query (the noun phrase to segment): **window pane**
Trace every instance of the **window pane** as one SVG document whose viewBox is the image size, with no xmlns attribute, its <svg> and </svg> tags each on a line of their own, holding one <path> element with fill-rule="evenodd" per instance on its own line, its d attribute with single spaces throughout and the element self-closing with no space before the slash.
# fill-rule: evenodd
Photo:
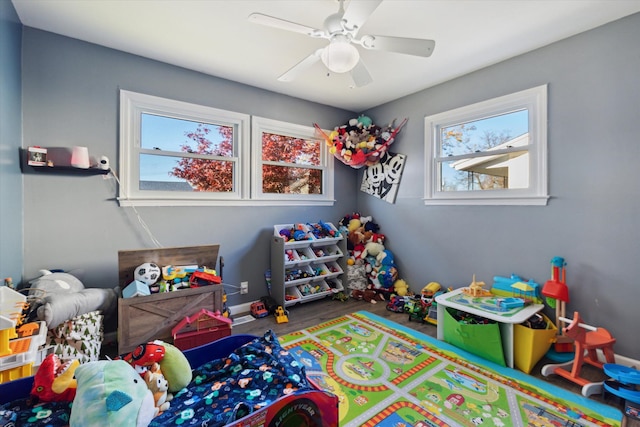
<svg viewBox="0 0 640 427">
<path fill-rule="evenodd" d="M 441 128 L 440 157 L 463 155 L 473 153 L 482 152 L 493 149 L 507 148 L 514 139 L 528 132 L 528 112 L 526 109 L 508 113 Z"/>
<path fill-rule="evenodd" d="M 197 158 L 140 154 L 140 190 L 157 191 L 190 191 L 213 192 L 233 192 L 233 162 L 224 161 L 208 160 Z"/>
<path fill-rule="evenodd" d="M 527 150 L 496 155 L 476 157 L 454 161 L 448 161 L 440 163 L 440 185 L 439 191 L 468 191 L 502 189 L 529 188 L 529 155 Z"/>
<path fill-rule="evenodd" d="M 295 168 L 282 166 L 268 165 L 263 165 L 262 169 L 263 175 L 263 185 L 262 192 L 266 194 L 322 194 L 322 171 L 317 169 Z"/>
<path fill-rule="evenodd" d="M 141 148 L 178 152 L 186 152 L 229 157 L 233 155 L 233 127 L 223 126 L 180 119 L 143 113 L 141 117 Z"/>
<path fill-rule="evenodd" d="M 319 140 L 310 140 L 282 135 L 262 132 L 262 160 L 304 165 L 320 165 L 320 161 L 321 149 Z"/>
</svg>

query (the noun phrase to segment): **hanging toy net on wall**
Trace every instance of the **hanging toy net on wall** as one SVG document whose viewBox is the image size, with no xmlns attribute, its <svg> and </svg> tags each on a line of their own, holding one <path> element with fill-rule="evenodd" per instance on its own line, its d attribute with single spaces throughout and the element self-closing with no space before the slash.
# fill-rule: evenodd
<svg viewBox="0 0 640 427">
<path fill-rule="evenodd" d="M 313 124 L 319 136 L 326 141 L 332 154 L 343 163 L 356 169 L 376 164 L 394 141 L 396 136 L 407 121 L 406 117 L 396 128 L 395 121 L 384 127 L 375 126 L 369 117 L 362 115 L 357 118 L 352 119 L 346 124 L 337 127 L 328 134 L 316 124 Z"/>
</svg>

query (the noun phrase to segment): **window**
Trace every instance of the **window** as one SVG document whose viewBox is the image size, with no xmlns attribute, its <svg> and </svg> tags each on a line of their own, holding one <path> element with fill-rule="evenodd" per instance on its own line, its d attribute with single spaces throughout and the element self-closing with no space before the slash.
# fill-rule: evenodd
<svg viewBox="0 0 640 427">
<path fill-rule="evenodd" d="M 484 205 L 547 205 L 547 139 L 546 135 L 547 115 L 547 85 L 538 87 L 434 115 L 425 118 L 425 162 L 426 166 L 425 181 L 425 204 L 436 205 L 467 204 Z"/>
<path fill-rule="evenodd" d="M 259 117 L 252 117 L 252 126 L 253 156 L 254 162 L 252 170 L 256 171 L 252 184 L 253 198 L 258 199 L 274 200 L 286 198 L 292 201 L 313 200 L 333 200 L 333 162 L 329 155 L 325 140 L 316 137 L 314 127 L 291 124 Z"/>
<path fill-rule="evenodd" d="M 121 179 L 119 200 L 121 205 L 178 205 L 327 204 L 333 203 L 333 170 L 327 159 L 327 151 L 324 145 L 313 139 L 313 128 L 256 118 L 257 124 L 266 128 L 265 139 L 273 142 L 268 144 L 260 138 L 250 139 L 250 116 L 198 105 L 125 91 L 120 92 L 120 157 Z"/>
</svg>

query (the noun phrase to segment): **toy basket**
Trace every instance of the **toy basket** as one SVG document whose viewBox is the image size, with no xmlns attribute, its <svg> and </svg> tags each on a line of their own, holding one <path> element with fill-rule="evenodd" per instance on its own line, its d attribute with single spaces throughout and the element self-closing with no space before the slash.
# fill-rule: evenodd
<svg viewBox="0 0 640 427">
<path fill-rule="evenodd" d="M 444 331 L 445 341 L 469 352 L 498 364 L 502 366 L 506 366 L 504 355 L 500 330 L 498 323 L 476 324 L 463 323 L 458 321 L 453 314 L 456 310 L 449 307 L 444 311 Z"/>
</svg>

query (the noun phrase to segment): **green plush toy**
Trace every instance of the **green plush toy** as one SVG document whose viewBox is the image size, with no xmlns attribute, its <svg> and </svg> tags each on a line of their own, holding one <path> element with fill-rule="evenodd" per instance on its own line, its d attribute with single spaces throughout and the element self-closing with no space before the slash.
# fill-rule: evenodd
<svg viewBox="0 0 640 427">
<path fill-rule="evenodd" d="M 75 372 L 78 385 L 69 420 L 70 427 L 110 426 L 117 427 L 144 427 L 149 425 L 155 414 L 154 398 L 144 381 L 131 365 L 122 360 L 104 361 L 88 362 L 78 367 Z"/>
<path fill-rule="evenodd" d="M 181 350 L 171 344 L 165 342 L 161 342 L 165 349 L 165 354 L 161 361 L 159 362 L 161 371 L 169 384 L 169 392 L 175 393 L 186 387 L 192 381 L 192 371 L 188 360 Z"/>
</svg>

